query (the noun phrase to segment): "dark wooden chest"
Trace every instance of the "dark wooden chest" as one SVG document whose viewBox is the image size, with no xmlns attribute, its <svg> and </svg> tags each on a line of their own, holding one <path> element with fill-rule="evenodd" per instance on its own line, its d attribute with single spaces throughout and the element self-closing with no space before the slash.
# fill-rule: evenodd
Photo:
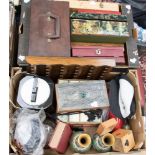
<svg viewBox="0 0 155 155">
<path fill-rule="evenodd" d="M 45 57 L 58 56 L 62 56 L 69 57 L 70 55 L 70 32 L 69 11 L 69 3 L 67 2 L 59 2 L 44 0 L 45 1 L 39 0 L 34 0 L 28 3 L 22 3 L 21 24 L 21 33 L 19 37 L 19 50 L 18 52 L 19 58 L 23 58 L 20 56 L 33 56 L 40 57 L 47 56 Z"/>
</svg>

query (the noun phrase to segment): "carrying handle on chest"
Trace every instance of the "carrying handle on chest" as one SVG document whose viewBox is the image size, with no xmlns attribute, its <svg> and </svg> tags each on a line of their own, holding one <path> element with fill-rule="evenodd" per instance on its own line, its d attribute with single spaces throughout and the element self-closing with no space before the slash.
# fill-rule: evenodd
<svg viewBox="0 0 155 155">
<path fill-rule="evenodd" d="M 51 21 L 52 18 L 55 19 L 55 34 L 53 35 L 50 33 L 47 34 L 48 39 L 53 39 L 60 38 L 60 17 L 55 15 L 50 12 L 48 12 L 47 15 L 47 20 L 50 21 Z"/>
</svg>

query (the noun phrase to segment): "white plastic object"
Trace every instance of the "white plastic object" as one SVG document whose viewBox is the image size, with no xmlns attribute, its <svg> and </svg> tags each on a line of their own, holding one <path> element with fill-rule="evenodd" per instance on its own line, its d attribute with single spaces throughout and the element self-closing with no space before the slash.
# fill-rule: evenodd
<svg viewBox="0 0 155 155">
<path fill-rule="evenodd" d="M 130 109 L 134 94 L 134 89 L 132 85 L 126 80 L 124 79 L 120 79 L 119 82 L 120 86 L 119 93 L 119 104 L 121 113 L 123 117 L 124 118 L 128 117 L 130 114 Z"/>
</svg>

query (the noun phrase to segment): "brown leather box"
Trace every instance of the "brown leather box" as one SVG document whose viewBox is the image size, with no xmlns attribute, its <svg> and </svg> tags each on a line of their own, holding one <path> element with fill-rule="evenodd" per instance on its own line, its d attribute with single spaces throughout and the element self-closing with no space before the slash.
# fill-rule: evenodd
<svg viewBox="0 0 155 155">
<path fill-rule="evenodd" d="M 70 32 L 69 11 L 69 3 L 67 2 L 62 2 L 43 0 L 45 1 L 39 0 L 34 0 L 27 3 L 22 2 L 21 19 L 21 23 L 19 29 L 20 32 L 19 37 L 18 61 L 19 64 L 24 63 L 24 60 L 26 56 L 32 56 L 39 57 L 38 59 L 44 56 L 44 57 L 59 56 L 69 57 L 70 55 Z"/>
</svg>

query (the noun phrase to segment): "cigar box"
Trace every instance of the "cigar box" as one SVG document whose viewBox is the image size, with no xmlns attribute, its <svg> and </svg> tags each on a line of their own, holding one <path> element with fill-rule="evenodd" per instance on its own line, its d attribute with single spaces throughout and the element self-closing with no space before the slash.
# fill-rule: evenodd
<svg viewBox="0 0 155 155">
<path fill-rule="evenodd" d="M 144 83 L 142 77 L 142 73 L 140 68 L 136 69 L 131 70 L 131 71 L 134 75 L 135 73 L 135 75 L 137 78 L 138 87 L 139 91 L 140 101 L 142 107 L 146 106 L 145 105 L 145 101 L 146 99 L 145 94 Z"/>
</svg>

